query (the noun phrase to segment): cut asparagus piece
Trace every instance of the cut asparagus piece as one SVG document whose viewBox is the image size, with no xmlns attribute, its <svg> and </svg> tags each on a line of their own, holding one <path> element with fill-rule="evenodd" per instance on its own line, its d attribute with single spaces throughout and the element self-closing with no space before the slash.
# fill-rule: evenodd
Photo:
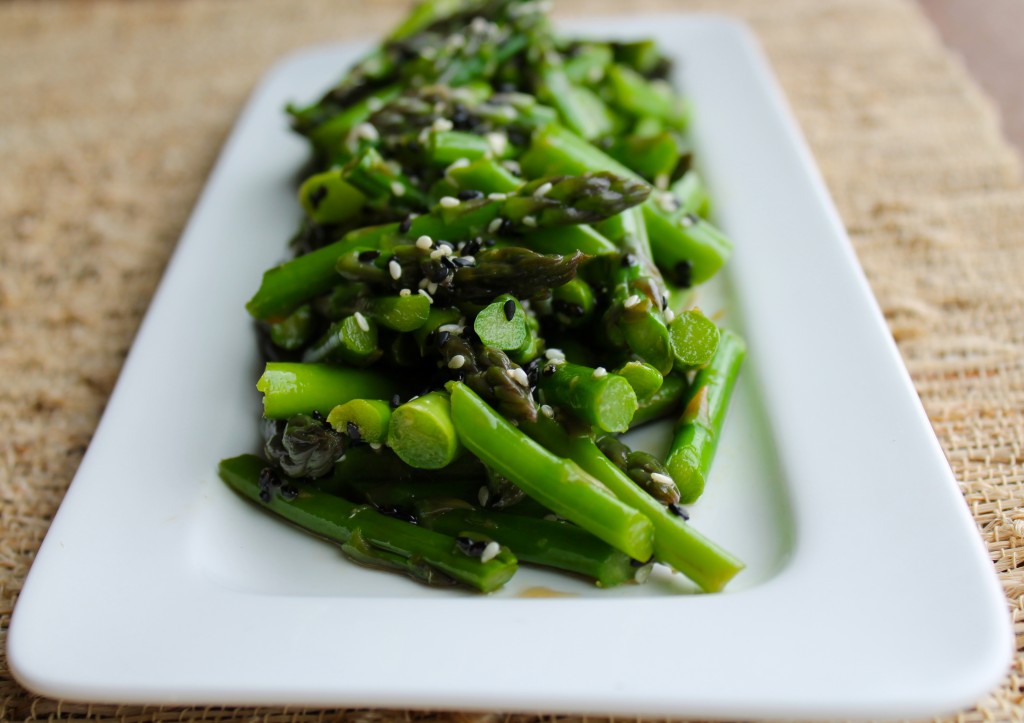
<svg viewBox="0 0 1024 723">
<path fill-rule="evenodd" d="M 391 417 L 391 408 L 387 401 L 368 399 L 354 399 L 333 408 L 325 421 L 337 432 L 348 435 L 354 442 L 365 442 L 371 444 L 382 444 L 386 443 Z"/>
<path fill-rule="evenodd" d="M 391 416 L 387 439 L 388 446 L 405 462 L 411 466 L 423 469 L 441 469 L 455 460 L 463 449 L 452 420 L 451 405 L 447 394 L 435 391 L 406 402 L 393 411 Z"/>
<path fill-rule="evenodd" d="M 519 561 L 550 567 L 593 578 L 599 587 L 607 588 L 644 577 L 649 571 L 649 566 L 634 566 L 628 556 L 580 528 L 563 522 L 521 516 L 510 513 L 452 507 L 429 514 L 421 514 L 417 516 L 423 526 L 451 535 L 458 535 L 468 532 L 494 540 L 514 551 Z"/>
<path fill-rule="evenodd" d="M 310 414 L 317 412 L 325 416 L 336 406 L 354 399 L 367 397 L 389 399 L 394 393 L 402 391 L 401 386 L 384 373 L 365 369 L 357 369 L 320 364 L 281 362 L 268 362 L 264 372 L 257 384 L 257 389 L 264 394 L 264 416 L 270 419 L 286 419 L 297 414 Z"/>
<path fill-rule="evenodd" d="M 221 461 L 219 468 L 220 477 L 237 492 L 314 534 L 343 545 L 343 549 L 350 555 L 356 554 L 358 562 L 395 569 L 427 584 L 442 585 L 456 581 L 484 592 L 490 592 L 499 588 L 513 575 L 517 567 L 515 558 L 505 547 L 485 563 L 480 557 L 462 552 L 455 538 L 382 515 L 366 505 L 356 505 L 341 498 L 321 492 L 310 485 L 278 476 L 264 461 L 252 454 Z"/>
<path fill-rule="evenodd" d="M 679 313 L 669 326 L 670 339 L 676 368 L 681 371 L 688 371 L 702 368 L 708 364 L 714 356 L 720 340 L 720 332 L 717 326 L 697 308 Z"/>
<path fill-rule="evenodd" d="M 584 435 L 568 435 L 555 420 L 540 417 L 536 424 L 522 425 L 522 429 L 547 449 L 563 458 L 570 459 L 604 485 L 621 500 L 647 517 L 654 529 L 653 551 L 655 559 L 674 568 L 688 577 L 709 593 L 719 591 L 744 567 L 740 561 L 688 525 L 684 519 L 676 515 L 637 486 L 601 452 L 592 438 Z"/>
<path fill-rule="evenodd" d="M 461 440 L 469 450 L 486 464 L 519 485 L 530 496 L 560 516 L 573 522 L 634 559 L 647 561 L 652 553 L 652 525 L 643 515 L 620 501 L 601 484 L 570 460 L 559 458 L 529 438 L 495 411 L 465 384 L 452 382 L 448 385 L 452 399 L 452 416 Z"/>
<path fill-rule="evenodd" d="M 721 432 L 727 406 L 747 348 L 739 335 L 723 329 L 716 354 L 709 365 L 698 372 L 688 392 L 684 410 L 677 428 L 671 450 L 665 464 L 681 492 L 681 500 L 685 505 L 694 502 L 703 492 Z"/>
<path fill-rule="evenodd" d="M 593 368 L 567 362 L 560 363 L 550 362 L 543 369 L 539 386 L 547 403 L 563 407 L 582 420 L 606 432 L 623 432 L 627 430 L 638 405 L 636 396 L 627 380 L 600 367 Z"/>
</svg>

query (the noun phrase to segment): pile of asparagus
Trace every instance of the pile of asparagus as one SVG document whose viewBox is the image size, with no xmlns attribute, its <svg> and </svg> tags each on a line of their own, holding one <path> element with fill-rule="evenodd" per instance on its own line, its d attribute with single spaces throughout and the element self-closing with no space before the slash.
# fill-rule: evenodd
<svg viewBox="0 0 1024 723">
<path fill-rule="evenodd" d="M 745 346 L 737 334 L 721 329 L 692 305 L 691 288 L 713 276 L 727 259 L 731 243 L 706 219 L 709 199 L 691 163 L 686 106 L 665 81 L 671 67 L 652 42 L 605 42 L 559 38 L 536 0 L 427 0 L 316 103 L 289 109 L 295 129 L 312 143 L 312 167 L 298 194 L 306 216 L 292 242 L 292 259 L 268 271 L 247 308 L 257 321 L 267 364 L 257 386 L 264 396 L 265 459 L 250 454 L 222 461 L 219 474 L 234 489 L 317 535 L 337 542 L 358 563 L 399 571 L 430 584 L 462 584 L 487 592 L 502 586 L 523 561 L 593 578 L 600 587 L 645 580 L 655 562 L 669 566 L 708 591 L 719 591 L 743 565 L 689 526 L 685 507 L 701 495 Z M 617 435 L 666 416 L 677 420 L 671 452 L 665 460 L 628 448 Z"/>
</svg>

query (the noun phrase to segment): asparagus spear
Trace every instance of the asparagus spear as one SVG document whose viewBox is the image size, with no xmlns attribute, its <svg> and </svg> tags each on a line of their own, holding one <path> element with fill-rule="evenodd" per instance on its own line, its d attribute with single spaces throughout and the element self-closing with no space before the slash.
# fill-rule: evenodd
<svg viewBox="0 0 1024 723">
<path fill-rule="evenodd" d="M 688 386 L 686 379 L 682 375 L 671 374 L 664 376 L 662 385 L 648 400 L 639 400 L 639 406 L 630 424 L 630 430 L 644 424 L 670 416 L 678 410 Z"/>
<path fill-rule="evenodd" d="M 297 477 L 318 478 L 328 474 L 337 460 L 345 454 L 345 443 L 343 437 L 323 423 L 323 418 L 299 413 L 286 420 L 263 420 L 263 432 L 265 439 L 264 452 L 269 459 L 288 475 Z"/>
<path fill-rule="evenodd" d="M 386 443 L 391 417 L 391 408 L 388 403 L 382 400 L 362 399 L 353 399 L 332 409 L 326 420 L 329 425 L 339 433 L 346 434 L 355 442 L 363 442 L 380 445 Z"/>
<path fill-rule="evenodd" d="M 660 268 L 672 274 L 677 282 L 699 283 L 708 279 L 723 265 L 731 250 L 731 242 L 715 228 L 695 215 L 679 214 L 675 203 L 665 204 L 664 200 L 672 197 L 659 194 L 642 205 L 654 257 Z M 640 180 L 639 176 L 566 128 L 552 124 L 535 133 L 529 150 L 520 160 L 523 169 L 530 178 L 562 173 L 584 173 L 588 171 L 605 170 L 622 177 Z"/>
<path fill-rule="evenodd" d="M 398 570 L 427 584 L 442 585 L 455 581 L 487 593 L 499 589 L 516 571 L 516 559 L 505 547 L 485 562 L 479 555 L 462 552 L 455 538 L 384 516 L 365 505 L 356 505 L 341 498 L 321 492 L 309 485 L 291 479 L 279 477 L 264 461 L 251 454 L 221 461 L 219 468 L 220 477 L 236 491 L 316 535 L 341 544 L 343 551 L 361 563 Z"/>
<path fill-rule="evenodd" d="M 472 342 L 462 334 L 442 331 L 438 339 L 445 366 L 490 404 L 494 404 L 503 415 L 516 421 L 531 421 L 537 418 L 537 409 L 533 397 L 529 376 L 501 350 Z"/>
<path fill-rule="evenodd" d="M 270 419 L 286 419 L 297 414 L 311 414 L 316 411 L 325 416 L 336 406 L 351 400 L 364 397 L 389 398 L 397 391 L 401 391 L 400 385 L 386 375 L 375 371 L 316 364 L 281 362 L 268 362 L 265 370 L 257 384 L 257 389 L 264 394 L 264 416 Z"/>
<path fill-rule="evenodd" d="M 634 566 L 628 556 L 580 528 L 563 522 L 526 517 L 508 513 L 451 506 L 416 516 L 422 525 L 453 536 L 469 532 L 494 540 L 514 551 L 519 561 L 550 567 L 593 578 L 599 587 L 609 588 L 632 580 L 642 581 L 649 571 L 649 566 Z"/>
<path fill-rule="evenodd" d="M 604 485 L 621 500 L 647 517 L 654 529 L 653 551 L 655 559 L 672 567 L 687 576 L 707 592 L 720 591 L 744 566 L 740 561 L 692 528 L 686 522 L 637 486 L 603 454 L 591 437 L 584 435 L 570 435 L 554 420 L 539 416 L 537 424 L 521 425 L 522 429 L 552 452 L 567 460 L 571 460 Z"/>
<path fill-rule="evenodd" d="M 661 503 L 667 505 L 679 503 L 680 493 L 673 480 L 662 463 L 654 456 L 646 452 L 632 450 L 613 435 L 604 435 L 596 439 L 599 448 L 610 460 L 642 489 Z"/>
<path fill-rule="evenodd" d="M 698 372 L 687 394 L 684 410 L 679 422 L 671 449 L 665 464 L 680 490 L 682 503 L 690 504 L 702 494 L 721 432 L 726 410 L 746 349 L 743 339 L 731 331 L 723 330 L 717 351 L 710 364 Z"/>
<path fill-rule="evenodd" d="M 701 368 L 707 365 L 714 356 L 720 340 L 720 329 L 698 309 L 680 312 L 669 326 L 671 344 L 676 368 L 682 371 L 688 371 Z"/>
<path fill-rule="evenodd" d="M 452 418 L 463 444 L 486 464 L 512 480 L 531 496 L 560 516 L 573 522 L 634 559 L 648 560 L 652 551 L 651 524 L 643 515 L 618 500 L 601 484 L 571 461 L 553 455 L 513 426 L 464 384 L 452 381 L 448 385 L 452 401 Z"/>
<path fill-rule="evenodd" d="M 386 444 L 405 462 L 411 466 L 423 469 L 440 469 L 451 463 L 463 451 L 451 415 L 451 406 L 448 396 L 442 392 L 435 391 L 403 403 L 391 415 Z"/>
<path fill-rule="evenodd" d="M 567 362 L 557 363 L 552 361 L 544 366 L 539 386 L 546 402 L 566 408 L 579 418 L 606 432 L 623 432 L 627 430 L 638 405 L 636 396 L 628 381 L 622 377 L 608 372 L 603 367 L 593 368 Z"/>
</svg>

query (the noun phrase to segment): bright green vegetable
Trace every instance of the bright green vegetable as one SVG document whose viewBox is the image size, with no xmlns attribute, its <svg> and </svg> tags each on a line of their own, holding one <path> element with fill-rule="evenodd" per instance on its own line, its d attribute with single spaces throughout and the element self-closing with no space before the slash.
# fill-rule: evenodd
<svg viewBox="0 0 1024 723">
<path fill-rule="evenodd" d="M 321 364 L 277 362 L 267 362 L 265 371 L 257 383 L 257 389 L 264 394 L 264 415 L 269 419 L 285 419 L 297 414 L 310 414 L 317 412 L 325 416 L 336 406 L 354 399 L 368 397 L 389 398 L 401 387 L 388 375 L 377 371 L 347 368 Z"/>
<path fill-rule="evenodd" d="M 411 466 L 423 469 L 441 469 L 456 459 L 462 449 L 452 418 L 451 405 L 448 397 L 444 392 L 434 391 L 406 402 L 394 410 L 391 415 L 387 438 L 387 444 L 402 460 Z"/>
<path fill-rule="evenodd" d="M 714 360 L 697 374 L 690 388 L 669 455 L 665 464 L 681 492 L 681 501 L 688 504 L 696 500 L 703 492 L 720 436 L 727 406 L 746 351 L 745 344 L 738 335 L 726 330 L 722 334 Z"/>
</svg>

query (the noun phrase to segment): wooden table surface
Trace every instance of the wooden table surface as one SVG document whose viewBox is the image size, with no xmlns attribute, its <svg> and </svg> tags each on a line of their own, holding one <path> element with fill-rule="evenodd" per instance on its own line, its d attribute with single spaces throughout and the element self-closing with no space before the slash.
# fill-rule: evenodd
<svg viewBox="0 0 1024 723">
<path fill-rule="evenodd" d="M 968 70 L 997 104 L 1006 136 L 1024 160 L 1024 54 L 1024 0 L 918 0 L 925 12 L 936 26 L 945 43 L 962 58 Z"/>
</svg>

